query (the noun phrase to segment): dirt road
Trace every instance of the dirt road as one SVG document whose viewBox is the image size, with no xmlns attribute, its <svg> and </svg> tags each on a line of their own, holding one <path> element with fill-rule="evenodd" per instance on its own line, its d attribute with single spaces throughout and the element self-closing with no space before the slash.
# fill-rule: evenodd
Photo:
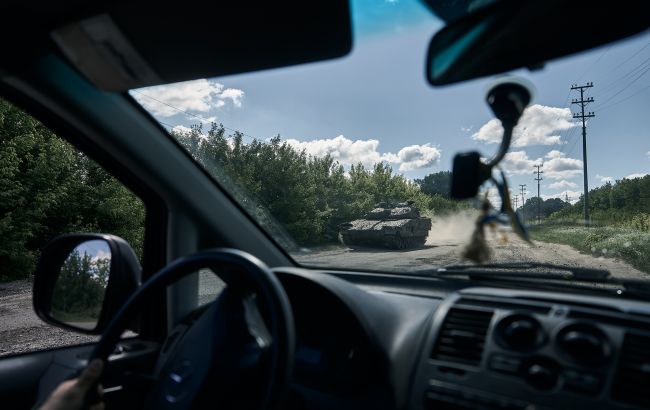
<svg viewBox="0 0 650 410">
<path fill-rule="evenodd" d="M 394 251 L 382 249 L 352 249 L 345 247 L 333 247 L 329 249 L 310 252 L 304 252 L 296 257 L 299 262 L 308 266 L 397 271 L 401 271 L 468 262 L 461 257 L 462 249 L 469 241 L 474 225 L 474 214 L 464 214 L 434 221 L 428 240 L 423 248 L 404 251 Z M 650 279 L 650 275 L 640 271 L 620 260 L 593 256 L 581 253 L 566 245 L 554 244 L 534 241 L 532 246 L 508 231 L 499 231 L 495 233 L 489 231 L 488 240 L 493 253 L 492 262 L 498 263 L 519 262 L 536 262 L 604 269 L 610 271 L 613 276 L 625 278 L 641 278 Z"/>
<path fill-rule="evenodd" d="M 97 340 L 97 337 L 79 334 L 54 327 L 43 322 L 34 312 L 32 305 L 31 281 L 15 281 L 7 283 L 0 283 L 0 356 L 10 355 L 61 346 L 79 344 Z"/>
<path fill-rule="evenodd" d="M 421 249 L 402 251 L 378 250 L 355 250 L 340 246 L 318 251 L 305 252 L 295 257 L 299 262 L 309 266 L 398 271 L 467 262 L 460 257 L 463 247 L 469 240 L 473 227 L 474 215 L 457 215 L 450 218 L 435 220 L 427 244 Z M 34 313 L 31 300 L 31 284 L 25 280 L 8 283 L 0 283 L 0 356 L 92 341 L 98 338 L 62 330 L 44 323 Z M 650 276 L 619 260 L 583 254 L 565 245 L 536 242 L 530 245 L 518 239 L 511 233 L 489 234 L 488 241 L 493 249 L 493 262 L 506 262 L 529 261 L 606 269 L 614 276 L 626 278 L 645 278 L 650 280 Z M 210 273 L 201 272 L 199 284 L 199 301 L 201 305 L 213 299 L 223 288 L 224 284 Z M 505 235 L 507 242 L 502 242 Z"/>
</svg>

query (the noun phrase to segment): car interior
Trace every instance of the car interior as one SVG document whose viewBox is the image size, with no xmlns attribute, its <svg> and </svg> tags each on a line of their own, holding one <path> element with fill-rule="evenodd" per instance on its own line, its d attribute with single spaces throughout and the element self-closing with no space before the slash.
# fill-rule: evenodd
<svg viewBox="0 0 650 410">
<path fill-rule="evenodd" d="M 181 5 L 147 1 L 10 2 L 0 5 L 0 31 L 5 41 L 0 67 L 0 96 L 29 113 L 98 163 L 143 200 L 147 211 L 141 265 L 127 241 L 106 233 L 68 233 L 53 240 L 42 252 L 34 275 L 33 306 L 39 318 L 58 327 L 100 337 L 95 342 L 0 357 L 0 407 L 4 409 L 36 409 L 61 382 L 75 376 L 94 357 L 108 361 L 102 379 L 106 408 L 196 409 L 203 408 L 353 409 L 531 409 L 556 408 L 625 409 L 650 407 L 650 290 L 644 281 L 609 280 L 601 273 L 578 268 L 561 271 L 554 280 L 496 273 L 468 265 L 439 274 L 382 272 L 375 269 L 331 269 L 301 265 L 144 109 L 128 91 L 137 88 L 344 58 L 354 47 L 349 1 L 265 3 L 246 1 L 204 3 L 190 0 Z M 451 88 L 451 84 L 521 68 L 540 69 L 544 62 L 632 36 L 650 28 L 650 11 L 646 2 L 625 0 L 614 5 L 579 1 L 470 1 L 425 0 L 424 5 L 447 24 L 432 39 L 422 74 L 433 87 Z M 97 240 L 110 255 L 106 288 L 98 319 L 91 324 L 67 320 L 55 307 L 57 283 L 76 248 Z M 483 183 L 494 179 L 492 166 L 478 155 L 457 156 L 452 187 L 458 197 L 474 197 Z M 506 130 L 515 126 L 530 97 L 526 88 L 511 84 L 492 90 L 487 103 Z M 571 23 L 578 9 L 606 23 L 576 33 L 571 42 L 553 41 Z M 199 304 L 200 271 L 207 269 L 227 285 L 211 303 Z M 509 147 L 509 137 L 503 136 L 502 157 Z M 550 19 L 556 23 L 542 37 Z"/>
</svg>

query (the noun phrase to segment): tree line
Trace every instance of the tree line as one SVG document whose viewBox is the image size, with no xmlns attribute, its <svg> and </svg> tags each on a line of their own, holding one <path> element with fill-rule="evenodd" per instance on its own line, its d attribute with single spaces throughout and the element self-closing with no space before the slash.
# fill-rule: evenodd
<svg viewBox="0 0 650 410">
<path fill-rule="evenodd" d="M 595 225 L 624 227 L 649 232 L 650 228 L 650 174 L 643 177 L 630 179 L 626 178 L 605 184 L 589 191 L 589 207 L 591 223 Z M 551 215 L 551 220 L 568 222 L 573 221 L 581 222 L 583 215 L 584 199 L 582 195 L 579 201 Z"/>
<path fill-rule="evenodd" d="M 198 125 L 192 127 L 189 132 L 171 132 L 189 152 L 243 207 L 255 220 L 284 246 L 295 247 L 333 243 L 338 240 L 338 228 L 341 223 L 362 217 L 375 203 L 386 200 L 411 201 L 428 216 L 468 207 L 469 204 L 448 199 L 450 172 L 434 173 L 414 182 L 394 172 L 388 164 L 377 163 L 369 167 L 357 163 L 347 170 L 331 156 L 315 157 L 296 149 L 277 136 L 267 141 L 255 140 L 244 143 L 242 134 L 238 132 L 228 134 L 222 125 L 213 123 L 207 133 Z M 122 236 L 141 255 L 144 233 L 145 208 L 141 200 L 95 163 L 33 118 L 6 101 L 0 99 L 0 281 L 25 278 L 33 273 L 40 250 L 51 239 L 59 234 L 73 232 L 103 232 Z"/>
<path fill-rule="evenodd" d="M 87 252 L 82 254 L 76 249 L 64 262 L 53 290 L 52 299 L 52 308 L 54 317 L 63 321 L 90 321 L 98 319 L 102 307 L 110 270 L 110 258 L 92 258 Z"/>
<path fill-rule="evenodd" d="M 95 163 L 33 118 L 6 101 L 0 99 L 0 281 L 25 278 L 33 273 L 40 250 L 52 238 L 62 233 L 79 232 L 101 232 L 115 234 L 124 238 L 141 254 L 143 240 L 145 211 L 143 203 L 120 183 Z"/>
<path fill-rule="evenodd" d="M 284 246 L 308 246 L 335 242 L 338 238 L 339 224 L 359 218 L 372 209 L 375 204 L 383 200 L 411 201 L 424 212 L 430 214 L 463 206 L 448 198 L 449 172 L 441 172 L 439 177 L 428 176 L 421 180 L 412 181 L 394 172 L 389 164 L 377 163 L 368 168 L 361 164 L 353 164 L 346 173 L 344 166 L 328 155 L 319 158 L 309 155 L 303 150 L 298 150 L 277 136 L 267 141 L 254 140 L 244 144 L 243 134 L 236 132 L 228 134 L 222 124 L 213 123 L 205 133 L 201 125 L 192 126 L 189 131 L 171 130 L 172 134 L 203 167 L 269 232 Z"/>
</svg>

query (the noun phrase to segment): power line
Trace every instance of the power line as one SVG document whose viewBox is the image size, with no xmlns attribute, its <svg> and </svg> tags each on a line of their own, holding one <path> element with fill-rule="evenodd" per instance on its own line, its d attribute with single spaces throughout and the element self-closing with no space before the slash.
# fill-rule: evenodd
<svg viewBox="0 0 650 410">
<path fill-rule="evenodd" d="M 630 82 L 624 87 L 614 94 L 606 98 L 610 100 L 617 96 L 630 87 L 637 81 L 650 71 L 650 64 L 648 64 L 648 66 L 641 72 Z M 598 109 L 601 107 L 597 107 Z"/>
<path fill-rule="evenodd" d="M 575 82 L 579 82 L 596 64 L 609 52 L 612 47 L 612 44 L 605 49 L 603 53 L 601 53 L 597 59 L 590 65 L 589 66 Z"/>
<path fill-rule="evenodd" d="M 541 204 L 540 187 L 540 183 L 543 179 L 540 175 L 544 172 L 539 169 L 543 167 L 543 163 L 538 165 L 534 165 L 533 167 L 538 168 L 533 172 L 538 175 L 535 179 L 537 182 L 537 214 L 538 226 L 541 222 Z"/>
<path fill-rule="evenodd" d="M 629 61 L 650 45 L 650 42 L 645 44 L 641 47 L 639 49 L 626 59 L 620 63 L 618 65 L 608 72 L 608 74 L 614 71 Z"/>
<path fill-rule="evenodd" d="M 598 106 L 599 111 L 605 110 L 612 107 L 617 105 L 632 98 L 633 97 L 639 94 L 643 91 L 649 88 L 650 88 L 650 85 L 646 85 L 646 86 L 638 90 L 634 93 L 616 102 L 599 107 Z"/>
<path fill-rule="evenodd" d="M 130 90 L 133 92 L 143 96 L 164 105 L 173 109 L 188 116 L 196 118 L 204 122 L 214 122 L 210 119 L 197 114 L 193 113 L 187 111 L 172 105 L 156 98 L 137 90 Z M 252 139 L 257 139 L 257 138 L 232 128 L 230 128 L 221 124 L 223 128 L 233 132 L 237 132 L 243 135 Z"/>
<path fill-rule="evenodd" d="M 650 57 L 647 58 L 620 77 L 606 84 L 606 86 L 602 87 L 601 91 L 601 95 L 605 95 L 615 89 L 618 85 L 622 83 L 627 79 L 632 77 L 638 74 L 647 68 L 650 64 Z"/>
<path fill-rule="evenodd" d="M 526 184 L 519 184 L 521 192 L 522 202 L 522 220 L 525 224 L 526 217 L 525 219 L 525 192 Z"/>
<path fill-rule="evenodd" d="M 590 82 L 585 85 L 579 86 L 575 84 L 571 86 L 571 90 L 579 90 L 580 94 L 580 99 L 573 99 L 571 104 L 579 104 L 581 109 L 581 113 L 574 113 L 573 118 L 582 120 L 582 130 L 583 152 L 583 166 L 584 188 L 584 214 L 585 226 L 589 225 L 588 191 L 587 157 L 586 138 L 586 119 L 596 116 L 592 111 L 585 114 L 585 107 L 590 103 L 594 102 L 593 96 L 586 99 L 584 97 L 585 89 L 592 88 L 594 83 Z"/>
</svg>

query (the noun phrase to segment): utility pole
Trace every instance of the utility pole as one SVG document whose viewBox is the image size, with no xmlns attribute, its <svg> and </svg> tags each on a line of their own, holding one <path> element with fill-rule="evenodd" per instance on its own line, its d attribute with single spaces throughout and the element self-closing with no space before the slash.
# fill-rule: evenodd
<svg viewBox="0 0 650 410">
<path fill-rule="evenodd" d="M 514 196 L 515 206 L 515 212 L 517 211 L 518 207 L 518 196 L 516 195 Z"/>
<path fill-rule="evenodd" d="M 522 204 L 522 222 L 525 223 L 525 192 L 526 184 L 519 184 L 521 190 Z"/>
<path fill-rule="evenodd" d="M 571 90 L 579 90 L 580 94 L 580 99 L 573 99 L 571 104 L 579 104 L 581 111 L 580 113 L 573 113 L 573 118 L 582 120 L 583 155 L 583 165 L 584 187 L 584 214 L 585 226 L 589 226 L 588 190 L 587 160 L 586 137 L 586 119 L 595 116 L 594 112 L 585 113 L 585 108 L 588 103 L 594 102 L 594 97 L 584 98 L 584 93 L 585 89 L 593 87 L 593 83 L 589 81 L 586 85 L 580 86 L 575 84 L 571 86 Z"/>
<path fill-rule="evenodd" d="M 543 163 L 539 165 L 534 165 L 534 167 L 538 169 L 537 170 L 533 172 L 537 174 L 537 176 L 535 179 L 537 182 L 537 195 L 537 217 L 538 225 L 542 224 L 541 223 L 541 204 L 540 187 L 540 183 L 543 179 L 540 175 L 544 172 L 539 169 L 543 167 Z"/>
</svg>

